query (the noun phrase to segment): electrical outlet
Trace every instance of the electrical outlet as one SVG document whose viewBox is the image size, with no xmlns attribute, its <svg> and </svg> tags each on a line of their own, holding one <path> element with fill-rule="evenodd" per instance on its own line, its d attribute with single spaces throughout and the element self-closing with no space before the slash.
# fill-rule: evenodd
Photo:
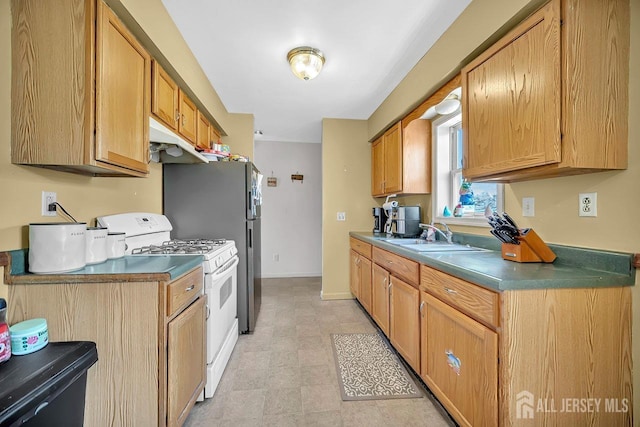
<svg viewBox="0 0 640 427">
<path fill-rule="evenodd" d="M 278 253 L 274 253 L 273 256 L 273 261 L 275 262 L 279 262 L 279 255 Z"/>
<path fill-rule="evenodd" d="M 522 216 L 525 217 L 534 217 L 535 215 L 535 198 L 533 197 L 524 197 L 526 198 L 522 198 Z"/>
<path fill-rule="evenodd" d="M 579 193 L 579 216 L 588 217 L 597 217 L 597 193 Z"/>
<path fill-rule="evenodd" d="M 50 204 L 57 202 L 57 194 L 54 192 L 48 192 L 42 191 L 41 208 L 41 212 L 42 216 L 46 216 L 55 217 L 57 214 L 56 209 L 50 210 L 49 207 Z"/>
<path fill-rule="evenodd" d="M 346 221 L 346 213 L 344 212 L 337 212 L 337 221 Z"/>
</svg>

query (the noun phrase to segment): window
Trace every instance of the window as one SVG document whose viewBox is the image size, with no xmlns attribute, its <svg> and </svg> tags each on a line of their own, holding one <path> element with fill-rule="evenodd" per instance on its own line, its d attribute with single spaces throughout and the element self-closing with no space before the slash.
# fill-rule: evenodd
<svg viewBox="0 0 640 427">
<path fill-rule="evenodd" d="M 432 216 L 433 220 L 454 224 L 488 226 L 485 216 L 487 206 L 493 211 L 503 211 L 503 185 L 491 183 L 474 183 L 463 180 L 462 174 L 463 162 L 462 133 L 462 116 L 460 110 L 451 114 L 434 119 L 432 123 L 433 135 L 433 171 Z"/>
</svg>

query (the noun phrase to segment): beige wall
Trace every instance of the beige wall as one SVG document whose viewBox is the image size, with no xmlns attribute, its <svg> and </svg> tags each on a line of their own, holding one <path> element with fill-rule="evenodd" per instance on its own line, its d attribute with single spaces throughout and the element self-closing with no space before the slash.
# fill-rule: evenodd
<svg viewBox="0 0 640 427">
<path fill-rule="evenodd" d="M 371 184 L 370 145 L 367 141 L 367 121 L 357 120 L 323 119 L 322 164 L 322 299 L 352 298 L 349 289 L 349 231 L 371 230 L 373 226 L 371 212 L 371 208 L 377 204 L 371 196 Z M 336 212 L 346 212 L 346 222 L 336 221 Z"/>
</svg>

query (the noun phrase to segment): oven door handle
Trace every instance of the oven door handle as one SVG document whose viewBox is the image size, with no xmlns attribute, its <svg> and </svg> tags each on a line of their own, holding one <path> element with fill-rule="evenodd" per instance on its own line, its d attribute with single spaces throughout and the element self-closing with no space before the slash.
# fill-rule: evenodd
<svg viewBox="0 0 640 427">
<path fill-rule="evenodd" d="M 227 271 L 231 269 L 236 267 L 239 262 L 239 258 L 240 257 L 236 256 L 232 263 L 229 264 L 221 269 L 217 270 L 212 274 L 211 279 L 214 281 L 225 275 Z"/>
</svg>

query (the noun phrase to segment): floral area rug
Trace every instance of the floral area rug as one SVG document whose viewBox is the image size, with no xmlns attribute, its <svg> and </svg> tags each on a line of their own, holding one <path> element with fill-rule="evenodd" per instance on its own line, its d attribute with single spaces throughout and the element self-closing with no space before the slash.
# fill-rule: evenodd
<svg viewBox="0 0 640 427">
<path fill-rule="evenodd" d="M 342 396 L 342 400 L 371 400 L 422 397 L 422 393 L 397 357 L 387 344 L 383 338 L 376 333 L 355 333 L 351 334 L 332 334 L 332 341 Z"/>
</svg>

